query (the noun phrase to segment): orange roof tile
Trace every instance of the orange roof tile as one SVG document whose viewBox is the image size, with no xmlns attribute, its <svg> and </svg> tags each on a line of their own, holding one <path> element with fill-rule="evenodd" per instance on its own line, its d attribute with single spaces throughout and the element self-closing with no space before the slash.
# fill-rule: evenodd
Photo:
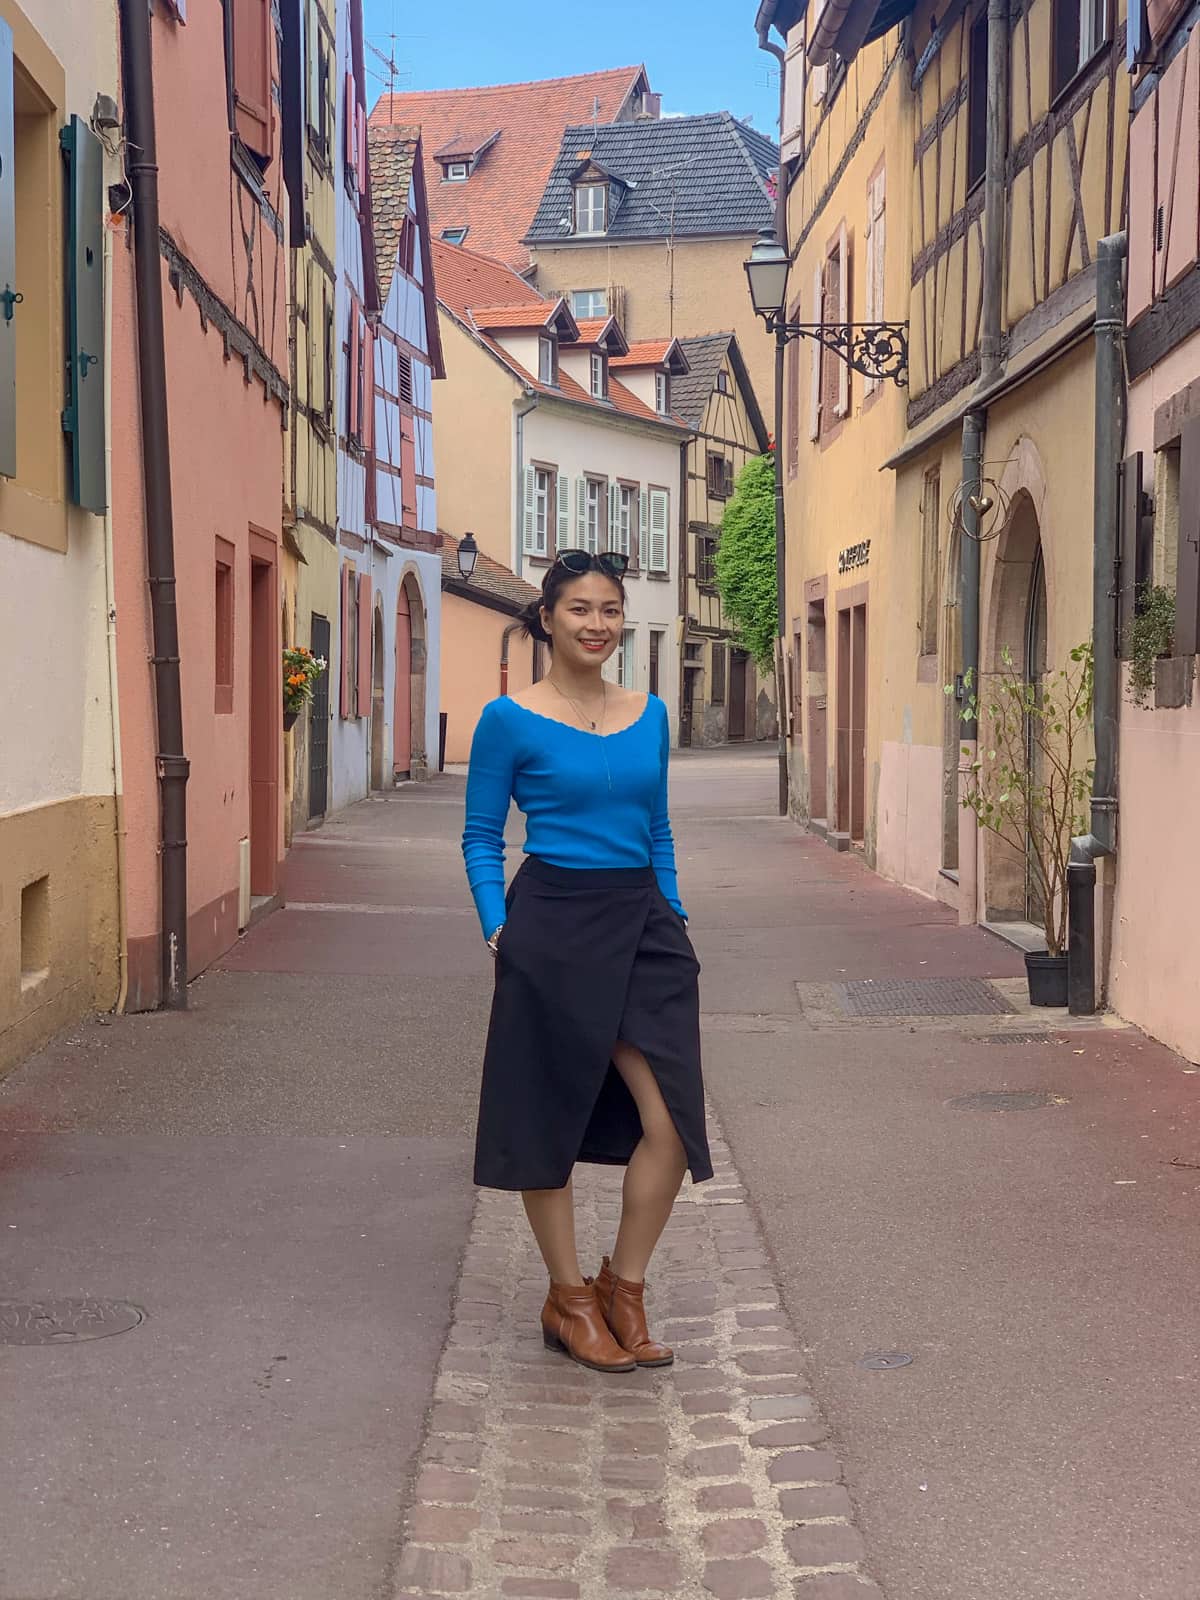
<svg viewBox="0 0 1200 1600">
<path fill-rule="evenodd" d="M 598 106 L 599 123 L 611 123 L 639 84 L 648 85 L 644 67 L 635 66 L 563 78 L 496 86 L 382 95 L 370 117 L 371 124 L 419 124 L 424 132 L 423 155 L 433 236 L 448 228 L 467 226 L 470 246 L 523 269 L 529 262 L 528 250 L 520 242 L 532 223 L 567 126 L 591 121 Z M 493 138 L 467 182 L 445 183 L 435 154 L 448 145 L 477 149 Z"/>
<path fill-rule="evenodd" d="M 472 317 L 479 328 L 489 330 L 529 328 L 546 326 L 558 305 L 558 301 L 541 300 L 538 304 L 526 304 L 515 306 L 487 306 L 470 308 Z"/>
<path fill-rule="evenodd" d="M 668 352 L 675 340 L 656 340 L 631 343 L 628 354 L 613 359 L 612 365 L 616 367 L 637 368 L 660 366 L 665 363 Z"/>
<path fill-rule="evenodd" d="M 470 306 L 548 305 L 543 297 L 504 263 L 468 248 L 451 245 L 436 238 L 431 241 L 438 295 L 445 305 L 458 316 L 464 316 Z"/>
</svg>

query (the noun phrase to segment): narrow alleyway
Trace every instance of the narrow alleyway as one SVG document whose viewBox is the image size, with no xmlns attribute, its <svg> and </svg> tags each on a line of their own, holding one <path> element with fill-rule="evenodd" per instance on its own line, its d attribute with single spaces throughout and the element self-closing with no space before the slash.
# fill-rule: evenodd
<svg viewBox="0 0 1200 1600">
<path fill-rule="evenodd" d="M 130 1331 L 70 1347 L 0 1343 L 0 1437 L 8 1472 L 0 1507 L 0 1600 L 405 1600 L 419 1596 L 577 1600 L 659 1593 L 699 1600 L 1187 1600 L 1200 1593 L 1200 1366 L 1194 1330 L 1200 1295 L 1200 1073 L 1132 1030 L 1029 1015 L 1016 955 L 773 816 L 773 751 L 684 755 L 673 770 L 681 881 L 701 959 L 717 1179 L 685 1192 L 656 1263 L 651 1299 L 680 1359 L 673 1371 L 603 1380 L 544 1352 L 535 1324 L 542 1278 L 514 1196 L 474 1195 L 469 1182 L 475 1089 L 491 979 L 457 853 L 463 782 L 453 776 L 357 806 L 296 845 L 286 871 L 287 908 L 258 927 L 193 990 L 190 1013 L 94 1021 L 70 1031 L 0 1085 L 0 1299 L 84 1297 L 134 1303 L 145 1319 Z M 595 1257 L 611 1233 L 619 1175 L 590 1170 L 580 1180 L 583 1245 Z"/>
</svg>

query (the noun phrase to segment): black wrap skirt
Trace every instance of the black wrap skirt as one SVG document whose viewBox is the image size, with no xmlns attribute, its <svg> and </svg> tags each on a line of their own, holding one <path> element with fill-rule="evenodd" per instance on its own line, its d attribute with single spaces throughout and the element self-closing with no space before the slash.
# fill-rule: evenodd
<svg viewBox="0 0 1200 1600">
<path fill-rule="evenodd" d="M 474 1177 L 479 1186 L 509 1190 L 561 1188 L 577 1161 L 624 1166 L 642 1135 L 636 1103 L 612 1062 L 613 1047 L 621 1041 L 646 1056 L 683 1144 L 692 1178 L 698 1183 L 713 1176 L 706 1132 L 700 1046 L 698 977 L 700 968 L 683 922 L 663 897 L 652 868 L 567 870 L 529 856 L 511 883 L 496 963 L 496 983 L 482 1078 Z"/>
</svg>

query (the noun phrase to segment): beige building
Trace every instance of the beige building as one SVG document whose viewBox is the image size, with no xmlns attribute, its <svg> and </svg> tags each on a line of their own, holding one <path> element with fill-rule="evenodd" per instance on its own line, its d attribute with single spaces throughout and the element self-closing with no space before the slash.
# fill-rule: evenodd
<svg viewBox="0 0 1200 1600">
<path fill-rule="evenodd" d="M 1120 59 L 1121 10 L 1085 15 L 1065 0 L 1034 0 L 990 32 L 984 3 L 949 10 L 833 0 L 822 9 L 764 0 L 758 22 L 787 36 L 783 148 L 789 179 L 787 234 L 792 261 L 787 310 L 800 323 L 907 324 L 907 386 L 868 377 L 810 338 L 789 345 L 783 454 L 787 529 L 787 629 L 793 676 L 792 779 L 795 813 L 840 847 L 860 849 L 880 873 L 958 906 L 963 920 L 1001 923 L 1029 943 L 1042 913 L 1026 859 L 976 830 L 957 804 L 962 728 L 953 687 L 964 667 L 962 621 L 972 599 L 979 606 L 979 672 L 994 674 L 1006 649 L 1032 685 L 1092 631 L 1092 423 L 1095 400 L 1095 264 L 1099 240 L 1123 226 L 1128 79 Z M 961 484 L 974 488 L 974 450 L 981 456 L 980 541 L 964 539 Z M 988 124 L 988 79 L 1001 84 L 997 119 Z"/>
<path fill-rule="evenodd" d="M 576 317 L 615 314 L 631 341 L 699 336 L 727 328 L 736 331 L 757 394 L 769 398 L 773 381 L 773 345 L 750 308 L 743 264 L 760 230 L 772 224 L 778 152 L 772 141 L 726 112 L 709 115 L 568 127 L 526 240 L 534 266 L 533 282 L 544 295 L 566 297 Z"/>
<path fill-rule="evenodd" d="M 94 1007 L 110 1008 L 122 991 L 120 753 L 114 718 L 116 678 L 108 451 L 109 260 L 114 239 L 124 249 L 124 229 L 118 219 L 106 228 L 108 186 L 122 177 L 113 134 L 107 148 L 90 126 L 98 95 L 117 97 L 118 51 L 115 10 L 76 0 L 0 0 L 0 629 L 5 640 L 6 679 L 0 738 L 0 1074 L 55 1031 Z"/>
</svg>

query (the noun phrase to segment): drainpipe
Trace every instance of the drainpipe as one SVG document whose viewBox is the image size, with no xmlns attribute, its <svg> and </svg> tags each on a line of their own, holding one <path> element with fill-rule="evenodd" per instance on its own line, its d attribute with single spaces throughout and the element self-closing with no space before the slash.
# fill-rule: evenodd
<svg viewBox="0 0 1200 1600">
<path fill-rule="evenodd" d="M 105 382 L 104 397 L 106 509 L 104 515 L 104 563 L 107 628 L 107 662 L 110 712 L 111 764 L 114 798 L 114 838 L 118 926 L 117 930 L 118 992 L 112 1011 L 119 1014 L 124 1010 L 128 992 L 128 934 L 126 888 L 126 841 L 121 744 L 117 649 L 117 618 L 115 586 L 114 531 L 112 504 L 112 389 L 110 380 Z M 113 230 L 105 227 L 103 252 L 104 288 L 104 373 L 112 374 L 112 286 Z"/>
<path fill-rule="evenodd" d="M 510 640 L 513 634 L 521 629 L 523 624 L 519 622 L 513 622 L 506 626 L 502 635 L 502 640 L 500 664 L 500 696 L 505 698 L 508 694 L 509 658 Z"/>
<path fill-rule="evenodd" d="M 979 513 L 971 503 L 971 496 L 979 496 L 987 413 L 970 410 L 963 419 L 961 509 L 963 528 L 960 549 L 960 595 L 963 671 L 961 692 L 962 704 L 970 694 L 979 695 L 980 621 L 980 572 Z M 978 820 L 973 810 L 959 806 L 959 923 L 964 926 L 978 923 Z M 974 717 L 962 721 L 960 729 L 959 797 L 964 797 L 978 749 L 978 723 Z"/>
<path fill-rule="evenodd" d="M 1072 839 L 1068 869 L 1068 1001 L 1071 1014 L 1086 1015 L 1097 1010 L 1095 911 L 1096 859 L 1116 854 L 1119 663 L 1116 648 L 1116 564 L 1118 549 L 1118 463 L 1123 455 L 1126 405 L 1123 358 L 1123 264 L 1126 252 L 1126 234 L 1118 233 L 1098 241 L 1095 382 L 1093 625 L 1094 668 L 1093 707 L 1095 762 L 1092 790 L 1090 832 Z"/>
<path fill-rule="evenodd" d="M 524 418 L 538 407 L 539 397 L 530 390 L 524 390 L 528 403 L 516 409 L 516 436 L 515 515 L 514 527 L 515 533 L 515 572 L 518 577 L 522 576 L 524 563 L 523 514 L 524 432 Z"/>
<path fill-rule="evenodd" d="M 784 426 L 784 403 L 786 338 L 781 328 L 776 334 L 774 372 L 774 442 L 777 632 L 776 655 L 776 686 L 779 739 L 779 815 L 789 816 L 790 798 L 785 633 L 786 592 L 786 527 L 782 461 Z M 776 6 L 769 4 L 761 8 L 757 21 L 758 47 L 778 60 L 780 80 L 779 113 L 780 160 L 778 170 L 774 220 L 776 236 L 784 249 L 788 250 L 787 229 L 788 173 L 781 153 L 784 128 L 786 52 L 768 37 Z"/>
<path fill-rule="evenodd" d="M 1004 284 L 1009 103 L 1010 43 L 1009 0 L 989 0 L 987 31 L 988 59 L 986 160 L 984 214 L 986 239 L 980 352 L 981 358 L 981 386 L 996 378 L 1002 367 L 1002 316 Z"/>
<path fill-rule="evenodd" d="M 119 0 L 129 181 L 132 194 L 140 410 L 148 572 L 151 602 L 158 754 L 156 762 L 160 793 L 161 1005 L 169 1009 L 187 1009 L 187 945 L 186 785 L 190 766 L 184 754 L 164 339 L 150 13 L 145 0 Z"/>
</svg>

